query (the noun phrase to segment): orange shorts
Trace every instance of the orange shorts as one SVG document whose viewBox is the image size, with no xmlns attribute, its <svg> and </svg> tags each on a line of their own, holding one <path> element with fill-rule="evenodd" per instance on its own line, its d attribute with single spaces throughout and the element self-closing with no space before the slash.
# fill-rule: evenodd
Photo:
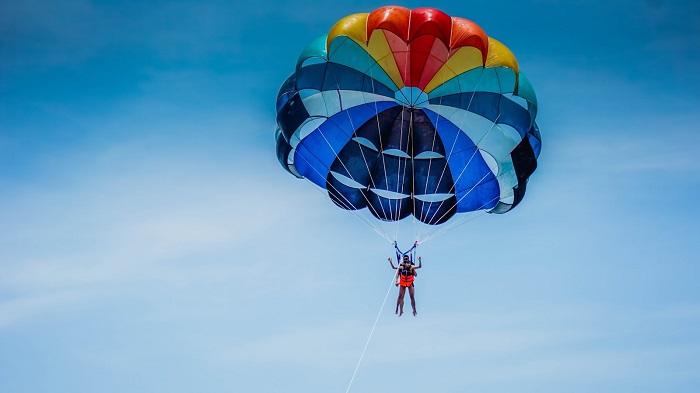
<svg viewBox="0 0 700 393">
<path fill-rule="evenodd" d="M 415 276 L 406 276 L 400 275 L 400 279 L 399 284 L 400 285 L 403 287 L 409 287 L 414 284 L 413 283 L 415 278 Z"/>
</svg>

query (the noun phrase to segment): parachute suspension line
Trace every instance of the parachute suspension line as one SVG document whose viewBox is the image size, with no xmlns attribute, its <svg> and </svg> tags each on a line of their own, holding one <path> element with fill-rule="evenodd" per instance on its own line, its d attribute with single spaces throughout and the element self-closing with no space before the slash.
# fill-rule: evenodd
<svg viewBox="0 0 700 393">
<path fill-rule="evenodd" d="M 383 145 L 381 131 L 381 126 L 379 116 L 379 108 L 376 100 L 373 101 L 374 107 L 375 117 L 377 133 L 378 133 L 379 145 L 377 155 L 382 157 L 382 162 L 385 163 L 384 157 L 381 151 L 383 149 Z M 371 170 L 376 167 L 377 160 L 374 161 L 373 168 L 370 168 L 361 146 L 360 150 L 368 172 L 372 186 L 377 189 L 377 185 Z M 370 78 L 372 89 L 372 93 L 375 94 L 376 90 L 374 81 L 373 70 L 374 65 L 369 65 Z M 383 204 L 379 203 L 382 213 L 381 217 L 385 217 L 387 216 L 385 208 Z M 374 207 L 370 204 L 368 199 L 368 206 L 372 206 L 372 211 L 376 212 L 375 216 L 379 218 L 379 215 Z M 386 238 L 391 242 L 391 238 L 385 230 Z M 386 176 L 386 169 L 384 165 L 385 178 Z M 375 65 L 377 64 L 375 60 Z"/>
<path fill-rule="evenodd" d="M 458 200 L 457 203 L 458 204 L 464 199 L 477 187 L 482 184 L 482 183 L 488 176 L 491 172 L 489 171 Z M 474 153 L 473 153 L 464 169 L 461 171 L 457 179 L 454 183 L 458 181 L 464 173 L 469 164 L 472 160 L 476 154 L 478 150 L 478 144 Z M 489 203 L 501 197 L 499 196 L 495 198 L 482 205 L 476 210 L 480 210 Z M 442 216 L 438 218 L 437 222 L 444 217 L 447 212 L 445 212 Z M 493 129 L 493 125 L 489 130 L 486 135 Z M 438 208 L 442 205 L 443 201 Z M 453 185 L 451 192 L 454 187 Z"/>
<path fill-rule="evenodd" d="M 403 180 L 401 184 L 396 186 L 403 192 L 406 188 L 406 182 L 410 181 L 411 188 L 408 190 L 409 198 L 408 203 L 411 203 L 411 216 L 413 216 L 415 201 L 413 197 L 415 194 L 415 183 L 414 179 L 415 173 L 415 162 L 413 159 L 415 153 L 413 139 L 414 135 L 413 128 L 414 124 L 413 109 L 409 110 L 408 128 L 406 131 L 406 152 L 410 158 L 405 158 L 403 169 L 403 176 L 398 177 Z M 398 210 L 396 216 L 396 221 L 394 235 L 394 239 L 399 239 L 399 221 L 403 208 L 404 200 L 400 199 L 398 205 Z M 411 151 L 407 151 L 409 146 L 411 147 Z"/>
<path fill-rule="evenodd" d="M 476 153 L 478 149 L 478 141 L 475 151 L 461 172 L 457 179 L 453 179 L 453 184 L 449 191 L 450 192 L 455 191 L 455 186 L 456 184 L 468 167 Z M 469 110 L 477 89 L 484 74 L 482 66 L 482 70 L 476 83 L 474 90 L 471 95 L 470 100 L 465 111 Z M 450 158 L 454 152 L 459 134 L 456 135 L 449 152 L 446 156 L 446 161 Z M 447 164 L 442 170 L 440 177 L 436 186 L 436 191 L 445 174 L 447 169 Z M 465 126 L 466 117 L 463 116 L 458 127 L 461 131 Z M 420 239 L 426 232 L 428 232 L 427 237 L 431 231 L 427 229 L 424 229 L 419 236 Z M 441 208 L 445 201 L 443 199 L 438 206 L 437 211 Z M 440 96 L 440 106 L 442 103 L 443 96 Z M 454 205 L 456 207 L 463 198 L 462 198 Z M 439 222 L 443 218 L 445 214 L 436 221 Z M 435 202 L 430 202 L 430 209 Z M 438 123 L 441 116 L 437 116 Z M 436 134 L 437 132 L 437 122 L 436 124 Z"/>
<path fill-rule="evenodd" d="M 474 157 L 479 150 L 479 146 L 481 143 L 495 127 L 500 117 L 500 113 L 493 122 L 492 125 L 487 132 L 479 141 L 476 145 L 476 148 L 465 167 L 459 175 L 457 179 L 459 180 Z M 496 200 L 500 198 L 500 194 L 483 204 L 478 208 L 475 210 L 483 213 L 465 222 L 461 222 L 464 220 L 457 220 L 457 225 L 453 225 L 449 226 L 449 229 L 453 229 L 482 215 L 487 212 L 483 208 L 487 205 Z M 488 172 L 458 200 L 457 203 L 458 204 L 465 198 L 477 187 L 482 184 L 482 183 L 491 172 Z M 434 236 L 430 236 L 427 238 L 433 238 L 440 234 L 444 233 L 445 231 L 441 229 L 440 233 Z M 455 184 L 458 182 L 456 181 L 453 183 Z M 423 242 L 426 240 L 424 238 Z"/>
<path fill-rule="evenodd" d="M 463 175 L 471 162 L 480 150 L 480 145 L 491 132 L 497 124 L 500 114 L 499 114 L 493 122 L 489 129 L 475 145 L 475 149 L 469 160 L 456 179 L 454 179 L 450 192 L 454 191 L 457 183 Z M 483 180 L 488 177 L 489 171 L 485 176 L 480 179 L 476 184 L 472 186 L 464 196 L 457 201 L 457 205 L 477 187 L 482 184 Z M 476 92 L 476 88 L 472 93 L 469 104 L 465 110 L 468 111 L 470 107 Z M 464 116 L 460 122 L 459 128 L 462 129 L 466 118 Z M 476 210 L 482 210 L 483 207 L 497 198 L 495 198 L 481 206 Z M 477 88 L 483 75 L 483 70 L 477 82 Z M 437 222 L 443 218 L 447 212 L 436 221 Z M 438 210 L 444 202 L 443 200 L 438 207 Z M 456 138 L 453 144 L 453 149 L 456 143 Z"/>
<path fill-rule="evenodd" d="M 384 146 L 382 136 L 377 101 L 374 101 L 375 111 L 376 115 L 375 118 L 377 125 L 377 130 L 379 142 L 379 147 L 380 151 L 377 153 L 382 159 L 382 169 L 384 172 L 385 180 L 387 187 L 389 186 L 388 175 L 386 165 L 386 158 L 382 151 L 384 150 Z M 389 214 L 387 214 L 384 204 L 380 203 L 380 207 L 382 211 L 381 217 L 388 217 L 396 222 L 396 217 L 398 217 L 398 211 L 395 216 L 393 210 L 394 206 L 390 203 L 388 206 L 389 210 Z M 364 161 L 373 187 L 378 187 L 371 171 L 367 160 L 362 149 L 360 150 Z M 375 93 L 375 81 L 373 75 L 373 66 L 377 64 L 375 60 L 374 64 L 367 64 L 370 72 L 370 79 L 373 93 Z M 394 241 L 398 236 L 398 230 L 399 226 L 397 221 L 396 227 L 394 231 Z M 376 211 L 368 201 L 368 206 L 371 207 L 373 212 L 377 213 Z M 401 114 L 402 124 L 403 124 L 404 117 L 403 110 Z M 389 239 L 388 233 L 386 232 L 385 238 Z M 377 160 L 375 160 L 374 167 L 377 165 Z M 374 216 L 380 217 L 379 213 Z M 387 221 L 385 220 L 379 219 L 382 221 Z"/>
<path fill-rule="evenodd" d="M 409 178 L 406 173 L 409 171 L 409 162 L 410 164 L 410 174 L 411 188 L 409 197 L 413 206 L 412 214 L 414 226 L 415 227 L 415 201 L 413 197 L 415 194 L 415 183 L 414 179 L 415 173 L 415 161 L 411 158 L 403 158 L 399 157 L 398 160 L 399 164 L 397 168 L 397 178 L 402 180 L 396 184 L 397 189 L 396 190 L 397 194 L 402 193 L 405 188 L 405 183 Z M 406 142 L 411 145 L 411 152 L 410 157 L 414 157 L 415 149 L 415 144 L 411 143 L 414 136 L 414 113 L 412 109 L 409 112 L 408 126 L 406 130 Z M 394 227 L 394 240 L 398 239 L 399 236 L 400 222 L 403 203 L 403 198 L 398 200 L 396 215 L 392 217 L 395 222 Z M 404 126 L 403 109 L 401 126 L 400 141 L 403 141 Z M 403 168 L 403 176 L 401 176 L 402 166 Z M 415 229 L 414 230 L 414 237 L 415 235 Z"/>
<path fill-rule="evenodd" d="M 389 203 L 391 213 L 391 217 L 392 221 L 396 221 L 400 213 L 400 208 L 401 202 L 399 199 L 398 204 Z M 399 144 L 403 140 L 404 126 L 403 128 L 404 112 L 402 108 L 402 119 L 399 136 Z M 401 161 L 398 157 L 398 164 L 396 168 L 396 175 L 397 180 L 403 178 L 400 176 L 401 168 Z M 402 186 L 401 182 L 397 181 L 395 187 L 396 187 L 394 191 L 398 194 Z M 389 181 L 388 174 L 386 174 L 387 178 L 386 179 L 387 189 L 389 189 Z M 396 228 L 394 231 L 394 236 L 396 236 Z"/>
<path fill-rule="evenodd" d="M 378 214 L 374 206 L 370 202 L 365 192 L 361 193 L 367 204 L 368 209 L 371 209 L 377 216 Z M 369 171 L 369 163 L 368 163 L 361 146 L 360 147 L 360 151 L 364 162 L 369 174 L 370 174 L 370 178 L 373 182 L 371 175 L 371 171 Z M 341 163 L 346 170 L 350 176 L 352 180 L 356 180 L 337 154 L 336 155 L 340 163 Z M 348 120 L 351 126 L 354 134 L 357 130 L 354 124 L 350 115 L 346 112 L 348 116 Z M 384 233 L 383 237 L 389 239 L 388 235 L 380 226 L 376 226 Z M 381 205 L 382 209 L 383 211 L 383 207 Z M 376 102 L 375 107 L 376 109 Z"/>
<path fill-rule="evenodd" d="M 439 230 L 432 233 L 428 236 L 420 241 L 424 243 L 437 237 L 442 235 L 447 232 L 465 224 L 474 220 L 486 214 L 486 212 L 483 207 L 492 202 L 500 198 L 498 196 L 483 204 L 479 209 L 465 214 L 453 223 L 451 219 L 450 222 L 447 226 L 443 227 Z M 477 214 L 474 216 L 472 215 Z"/>
<path fill-rule="evenodd" d="M 402 180 L 396 184 L 396 190 L 397 194 L 402 193 L 405 187 L 405 183 L 408 178 L 407 173 L 409 169 L 409 161 L 411 164 L 411 180 L 413 175 L 413 160 L 399 157 L 398 160 L 399 164 L 397 168 L 397 178 Z M 398 200 L 397 207 L 393 220 L 395 221 L 394 228 L 394 239 L 398 239 L 400 225 L 399 221 L 401 217 L 403 198 Z M 413 112 L 412 109 L 409 113 L 408 126 L 406 130 L 406 138 L 407 144 L 409 144 L 413 135 L 412 131 L 413 127 Z M 404 129 L 402 120 L 401 127 L 400 141 L 403 141 Z M 400 174 L 402 170 L 404 174 Z M 403 110 L 402 115 L 403 117 Z"/>
<path fill-rule="evenodd" d="M 379 119 L 379 111 L 377 101 L 373 100 L 374 107 L 376 115 L 375 118 L 377 125 L 377 130 L 380 144 L 379 149 L 381 150 L 376 153 L 381 156 L 384 164 L 384 158 L 381 152 L 382 146 L 382 142 L 381 127 Z M 375 188 L 377 187 L 376 183 L 372 175 L 372 172 L 367 161 L 361 146 L 360 145 L 360 150 L 368 172 L 372 186 Z M 370 72 L 370 77 L 372 88 L 372 93 L 375 94 L 376 93 L 374 81 L 373 70 L 374 65 L 369 65 L 368 63 Z M 372 207 L 372 210 L 378 218 L 379 215 L 375 208 L 370 204 L 366 196 L 365 198 L 367 201 L 368 207 Z M 383 204 L 379 203 L 380 207 L 382 211 L 382 217 L 387 217 Z M 389 238 L 388 234 L 386 234 L 385 238 Z M 386 178 L 386 169 L 384 167 L 385 174 Z M 376 159 L 374 165 L 376 167 Z M 353 124 L 353 129 L 355 130 Z"/>
<path fill-rule="evenodd" d="M 391 241 L 387 233 L 379 226 L 371 225 L 367 219 L 361 216 L 356 206 L 353 205 L 339 190 L 334 187 L 332 187 L 336 192 L 340 196 L 344 199 L 343 206 L 346 210 L 352 211 L 354 215 L 367 224 L 375 231 L 390 242 Z M 352 172 L 348 170 L 347 166 L 340 158 L 338 154 L 320 129 L 317 129 L 337 158 L 339 163 L 342 165 L 352 180 L 356 180 L 352 177 Z M 339 82 L 336 78 L 336 89 L 341 107 L 342 109 L 342 103 L 341 99 Z M 357 130 L 348 112 L 346 112 L 348 116 L 348 120 L 352 128 L 354 134 Z M 367 204 L 368 208 L 375 209 L 370 203 L 365 193 L 361 193 Z M 363 152 L 363 158 L 367 167 L 368 165 Z M 326 76 L 324 74 L 324 81 Z M 376 107 L 376 101 L 375 103 L 375 109 Z M 360 150 L 362 152 L 361 147 Z"/>
<path fill-rule="evenodd" d="M 402 201 L 399 201 L 396 207 L 397 209 L 395 217 L 392 213 L 392 219 L 396 221 L 395 230 L 395 238 L 397 238 L 399 226 L 398 220 L 400 216 Z M 399 144 L 403 140 L 404 126 L 405 120 L 403 106 L 401 113 L 401 119 L 399 139 Z M 409 55 L 410 51 L 406 51 L 405 54 L 403 75 L 408 75 Z M 397 157 L 398 161 L 397 172 L 397 178 L 401 178 L 400 174 L 401 168 L 401 158 Z M 412 122 L 412 112 L 411 110 L 409 121 L 409 135 L 406 136 L 408 141 L 410 137 L 410 129 Z M 396 188 L 396 193 L 399 194 L 399 187 L 403 188 L 404 184 L 397 181 Z M 385 172 L 387 187 L 388 189 L 389 181 L 385 165 Z M 393 210 L 394 204 L 390 203 L 389 202 L 390 210 Z M 404 96 L 404 97 L 408 103 L 413 101 Z M 409 18 L 409 20 L 409 32 L 411 23 Z M 405 168 L 404 166 L 404 176 L 405 174 Z M 405 180 L 405 175 L 403 179 Z"/>
<path fill-rule="evenodd" d="M 346 210 L 347 210 L 362 222 L 363 222 L 378 234 L 386 239 L 390 243 L 392 243 L 392 239 L 379 227 L 373 224 L 368 220 L 364 217 L 358 213 L 357 209 L 355 209 L 351 202 L 344 197 L 345 202 L 339 201 Z M 303 155 L 298 155 L 309 164 L 309 167 L 314 168 L 314 170 L 318 175 L 322 175 L 313 167 Z M 332 189 L 336 191 L 338 195 L 343 196 L 334 186 L 329 184 Z M 321 187 L 317 187 L 320 193 L 324 193 Z"/>
<path fill-rule="evenodd" d="M 422 206 L 420 214 L 420 221 L 423 222 L 427 213 L 429 212 L 432 207 L 433 201 L 428 202 L 428 211 L 425 210 L 425 202 Z M 437 137 L 440 118 L 441 117 L 437 116 L 435 126 L 434 124 L 435 131 L 433 135 L 433 140 L 431 150 L 434 151 L 435 144 Z M 443 175 L 447 167 L 447 164 L 442 172 L 441 176 L 436 186 L 436 192 L 439 187 Z M 442 75 L 444 78 L 447 73 L 447 69 L 443 63 L 442 71 Z M 429 160 L 428 174 L 429 173 L 432 165 L 433 159 L 432 156 Z M 439 104 L 437 105 L 442 105 L 442 101 L 444 96 L 441 95 L 439 98 Z M 427 194 L 428 190 L 428 182 L 426 182 L 425 190 L 424 193 Z M 450 154 L 454 148 L 456 142 L 455 138 Z M 445 155 L 446 162 L 449 156 L 450 155 Z M 414 237 L 418 238 L 418 235 L 414 232 Z M 452 35 L 453 31 L 451 30 L 450 34 Z"/>
<path fill-rule="evenodd" d="M 387 185 L 388 187 L 388 177 L 386 167 L 386 161 L 384 153 L 383 155 L 384 148 L 384 144 L 380 125 L 378 115 L 377 117 L 377 131 L 379 139 L 379 151 L 378 153 L 382 160 L 382 167 Z M 381 196 L 378 196 L 378 200 L 380 201 L 379 205 L 381 206 L 383 215 L 381 217 L 387 217 L 386 210 L 385 212 L 384 206 L 381 202 Z M 392 214 L 391 204 L 389 204 L 389 218 Z"/>
<path fill-rule="evenodd" d="M 343 207 L 357 218 L 364 223 L 380 236 L 384 238 L 391 243 L 392 241 L 387 235 L 381 228 L 375 225 L 370 221 L 366 218 L 359 214 L 357 210 L 353 209 L 351 204 L 345 198 L 345 202 L 341 201 Z M 320 187 L 316 187 L 320 193 L 326 194 Z M 336 191 L 338 190 L 333 187 Z"/>
<path fill-rule="evenodd" d="M 353 373 L 345 393 L 349 392 L 363 358 L 376 327 L 390 292 L 393 284 L 394 284 L 398 271 L 397 269 L 397 273 L 393 275 L 383 301 L 375 319 L 375 320 L 369 335 Z"/>
<path fill-rule="evenodd" d="M 416 208 L 416 182 L 415 155 L 415 146 L 414 139 L 416 134 L 414 129 L 412 127 L 411 142 L 411 177 L 412 183 L 411 188 L 411 192 L 412 212 L 411 212 L 413 232 L 413 237 L 415 240 L 417 233 L 417 229 Z"/>
<path fill-rule="evenodd" d="M 402 157 L 397 157 L 398 164 L 396 170 L 396 177 L 397 179 L 395 192 L 400 195 L 404 189 L 406 178 L 406 172 L 408 164 L 408 160 L 402 163 Z M 398 221 L 401 215 L 403 199 L 397 199 L 395 204 L 389 204 L 396 207 L 392 220 L 394 223 L 394 238 L 398 238 L 398 233 L 399 225 Z M 406 130 L 406 140 L 410 139 L 410 130 L 412 115 L 409 111 L 409 124 Z M 399 143 L 403 143 L 404 130 L 403 123 L 402 121 Z M 400 149 L 403 146 L 399 145 Z"/>
<path fill-rule="evenodd" d="M 360 145 L 360 152 L 363 158 L 370 180 L 372 187 L 376 188 L 376 183 L 372 175 L 372 172 L 368 162 L 364 154 L 364 151 Z M 377 126 L 377 130 L 379 133 L 380 127 L 379 116 L 378 101 L 373 100 L 374 110 L 377 115 L 375 118 Z M 375 87 L 373 73 L 372 68 L 374 67 L 372 66 L 369 67 L 370 73 L 370 78 L 372 89 L 372 93 L 375 94 Z M 381 132 L 380 137 L 381 139 Z M 375 162 L 376 165 L 376 159 Z"/>
<path fill-rule="evenodd" d="M 434 126 L 435 131 L 433 134 L 433 138 L 431 146 L 431 151 L 434 151 L 435 146 L 438 132 L 440 118 L 439 115 L 436 119 L 436 122 Z M 429 160 L 428 174 L 429 173 L 433 162 L 432 156 Z M 428 194 L 428 182 L 426 182 L 425 191 L 424 189 L 424 194 Z M 436 186 L 435 193 L 439 187 L 440 182 L 442 178 L 442 174 Z M 446 67 L 443 66 L 442 69 L 443 78 L 446 73 Z M 442 104 L 442 100 L 444 96 L 440 96 L 439 103 Z M 443 174 L 446 168 L 447 167 L 443 168 Z M 433 202 L 430 202 L 431 207 Z M 450 33 L 452 35 L 452 29 Z M 447 159 L 447 157 L 444 158 Z"/>
<path fill-rule="evenodd" d="M 479 150 L 479 145 L 477 144 L 474 152 L 468 161 L 466 166 L 462 170 L 458 176 L 454 181 L 454 183 L 450 190 L 451 193 L 455 188 L 454 184 L 456 184 L 466 171 L 469 165 L 476 155 Z M 486 179 L 491 172 L 487 172 L 478 182 L 469 189 L 465 195 L 460 198 L 457 202 L 457 204 L 463 200 L 467 196 Z M 437 222 L 444 217 L 447 212 L 442 215 L 442 216 L 438 218 Z M 494 128 L 492 126 L 484 137 Z M 444 202 L 443 200 L 438 207 L 438 210 Z"/>
</svg>

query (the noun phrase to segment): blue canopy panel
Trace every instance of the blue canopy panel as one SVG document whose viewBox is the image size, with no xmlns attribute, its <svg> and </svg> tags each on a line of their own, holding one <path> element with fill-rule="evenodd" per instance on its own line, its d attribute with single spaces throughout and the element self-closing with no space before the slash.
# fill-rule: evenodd
<svg viewBox="0 0 700 393">
<path fill-rule="evenodd" d="M 350 210 L 356 210 L 368 207 L 370 188 L 377 188 L 376 177 L 384 177 L 384 173 L 375 173 L 377 160 L 384 157 L 380 154 L 383 138 L 387 138 L 387 131 L 391 129 L 393 124 L 402 113 L 402 107 L 394 106 L 381 112 L 358 126 L 352 137 L 352 141 L 347 143 L 338 154 L 330 169 L 332 176 L 328 176 L 327 188 L 330 198 L 340 207 Z M 370 210 L 374 210 L 374 205 Z"/>
<path fill-rule="evenodd" d="M 297 91 L 292 96 L 288 98 L 282 108 L 277 114 L 277 122 L 278 126 L 281 130 L 285 140 L 289 142 L 295 132 L 310 116 L 304 105 L 301 97 Z"/>
<path fill-rule="evenodd" d="M 501 214 L 508 212 L 518 205 L 524 197 L 528 180 L 537 167 L 537 160 L 541 147 L 541 139 L 538 126 L 534 124 L 528 133 L 528 137 L 523 139 L 515 148 L 511 153 L 512 162 L 515 170 L 518 183 L 513 189 L 513 198 L 512 202 L 507 202 L 501 201 L 489 212 Z"/>
<path fill-rule="evenodd" d="M 290 142 L 292 136 L 296 131 L 310 116 L 303 104 L 301 97 L 296 90 L 290 91 L 281 91 L 278 100 L 277 124 L 277 131 L 276 135 L 277 147 L 276 151 L 278 160 L 287 171 L 298 177 L 300 176 L 289 159 L 290 155 L 294 150 Z M 283 89 L 291 87 L 289 83 L 285 83 Z M 294 75 L 286 81 L 288 82 L 294 80 Z"/>
<path fill-rule="evenodd" d="M 456 195 L 456 212 L 460 213 L 492 208 L 499 200 L 500 191 L 495 176 L 476 147 L 473 141 L 458 127 L 446 118 L 428 109 L 424 109 L 424 113 L 436 127 L 437 133 L 446 149 L 446 161 L 455 186 L 451 192 Z"/>
<path fill-rule="evenodd" d="M 396 221 L 413 214 L 418 220 L 431 225 L 445 223 L 456 211 L 456 200 L 452 178 L 445 155 L 445 147 L 433 124 L 423 111 L 397 106 L 384 110 L 357 128 L 351 139 L 338 154 L 331 167 L 326 186 L 331 199 L 342 208 L 355 210 L 367 207 L 371 214 L 384 221 Z"/>
<path fill-rule="evenodd" d="M 411 173 L 411 162 L 409 158 L 400 157 L 387 154 L 382 154 L 381 159 L 376 159 L 374 168 L 371 170 L 375 176 L 374 185 L 368 194 L 368 203 L 370 212 L 379 219 L 386 221 L 397 221 L 407 217 L 413 213 L 413 208 L 411 199 L 411 191 L 413 187 L 413 183 Z"/>
<path fill-rule="evenodd" d="M 361 124 L 375 118 L 378 112 L 398 104 L 386 101 L 373 103 L 356 106 L 340 112 L 330 117 L 317 128 L 305 136 L 300 136 L 301 140 L 297 146 L 294 155 L 294 164 L 299 173 L 320 187 L 326 188 L 326 180 L 329 174 L 331 165 L 340 151 L 345 146 L 352 136 L 349 131 Z"/>
<path fill-rule="evenodd" d="M 533 123 L 533 126 L 528 133 L 528 138 L 533 149 L 536 158 L 540 158 L 539 157 L 541 150 L 541 137 L 539 129 L 536 123 Z"/>
<path fill-rule="evenodd" d="M 530 114 L 527 109 L 510 99 L 500 94 L 491 92 L 465 92 L 432 98 L 428 101 L 432 105 L 437 105 L 450 106 L 466 110 L 479 115 L 497 124 L 505 124 L 514 128 L 522 138 L 526 136 L 532 124 Z"/>
<path fill-rule="evenodd" d="M 278 128 L 276 131 L 276 153 L 278 160 L 282 166 L 284 168 L 290 173 L 294 174 L 295 176 L 299 176 L 295 169 L 293 167 L 288 161 L 289 154 L 292 152 L 292 148 L 289 142 L 285 140 L 281 130 Z"/>
<path fill-rule="evenodd" d="M 296 84 L 296 74 L 292 74 L 283 84 L 280 88 L 277 96 L 276 107 L 278 114 L 284 106 L 293 95 L 297 93 Z"/>
<path fill-rule="evenodd" d="M 395 105 L 377 114 L 360 125 L 352 135 L 352 140 L 338 154 L 332 165 L 327 187 L 330 198 L 340 207 L 353 210 L 367 207 L 371 213 L 382 220 L 391 221 L 402 219 L 412 213 L 410 198 L 412 183 L 410 179 L 410 157 L 407 153 L 409 137 L 408 127 L 410 116 L 402 107 Z M 401 126 L 405 123 L 403 135 Z"/>
<path fill-rule="evenodd" d="M 288 171 L 296 176 L 300 176 L 299 172 L 294 168 L 294 164 L 290 164 L 290 154 L 297 155 L 291 142 L 293 134 L 312 116 L 304 105 L 300 90 L 315 90 L 319 91 L 346 90 L 370 92 L 392 98 L 394 97 L 394 91 L 379 81 L 355 69 L 340 64 L 324 62 L 324 63 L 306 65 L 302 67 L 288 78 L 279 90 L 277 100 L 277 118 L 278 128 L 281 132 L 276 135 L 278 160 Z M 385 104 L 376 107 L 380 111 L 385 108 Z"/>
<path fill-rule="evenodd" d="M 443 223 L 455 214 L 457 201 L 454 192 L 455 187 L 452 174 L 448 167 L 448 162 L 446 158 L 446 148 L 441 135 L 425 111 L 416 109 L 413 113 L 412 145 L 414 187 L 414 214 L 420 222 L 435 225 Z"/>
<path fill-rule="evenodd" d="M 326 188 L 329 196 L 335 204 L 347 210 L 358 210 L 367 207 L 368 195 L 368 189 L 366 185 L 372 183 L 370 170 L 379 155 L 379 153 L 360 144 L 349 142 L 338 155 L 338 159 L 332 164 L 330 174 L 327 178 Z"/>
<path fill-rule="evenodd" d="M 516 139 L 511 150 L 504 151 L 509 155 L 494 157 L 500 166 L 511 161 L 518 182 L 508 183 L 514 186 L 506 185 L 507 189 L 500 189 L 500 195 L 489 199 L 492 190 L 498 190 L 501 186 L 489 176 L 483 179 L 479 185 L 472 190 L 462 194 L 457 190 L 457 200 L 472 200 L 472 194 L 479 195 L 476 199 L 488 198 L 488 204 L 481 206 L 476 204 L 470 205 L 467 209 L 490 209 L 490 213 L 504 213 L 515 207 L 522 199 L 525 192 L 527 180 L 536 167 L 536 159 L 541 148 L 541 140 L 538 129 L 532 118 L 529 110 L 506 96 L 491 92 L 467 92 L 437 97 L 430 100 L 431 104 L 456 107 L 478 115 L 496 124 L 510 126 L 517 134 L 513 134 Z"/>
<path fill-rule="evenodd" d="M 331 63 L 321 63 L 303 67 L 296 73 L 296 90 L 312 89 L 320 91 L 337 90 L 351 90 L 369 92 L 382 95 L 393 98 L 395 94 L 394 91 L 379 81 L 357 70 L 341 64 Z"/>
</svg>

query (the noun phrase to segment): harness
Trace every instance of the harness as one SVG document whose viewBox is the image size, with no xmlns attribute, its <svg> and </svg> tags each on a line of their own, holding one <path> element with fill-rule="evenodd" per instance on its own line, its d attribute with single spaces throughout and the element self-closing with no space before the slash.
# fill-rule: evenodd
<svg viewBox="0 0 700 393">
<path fill-rule="evenodd" d="M 408 256 L 410 261 L 411 265 L 414 265 L 414 261 L 418 242 L 416 241 L 410 249 L 404 252 L 401 251 L 398 247 L 397 243 L 395 242 L 394 241 L 394 246 L 395 248 L 397 261 L 398 263 L 402 263 L 403 256 Z"/>
<path fill-rule="evenodd" d="M 413 286 L 413 282 L 415 278 L 415 271 L 409 267 L 408 269 L 404 268 L 403 259 L 404 256 L 408 256 L 411 267 L 415 266 L 414 265 L 413 261 L 415 257 L 416 249 L 418 242 L 416 241 L 412 247 L 407 251 L 403 252 L 399 249 L 397 244 L 395 241 L 394 245 L 396 253 L 397 262 L 402 262 L 398 268 L 398 272 L 400 280 L 399 284 L 403 287 Z"/>
<path fill-rule="evenodd" d="M 403 276 L 413 276 L 414 274 L 414 273 L 413 269 L 407 269 L 403 267 L 404 265 L 402 264 L 400 269 L 399 270 L 399 274 Z M 410 265 L 413 266 L 413 264 Z"/>
</svg>

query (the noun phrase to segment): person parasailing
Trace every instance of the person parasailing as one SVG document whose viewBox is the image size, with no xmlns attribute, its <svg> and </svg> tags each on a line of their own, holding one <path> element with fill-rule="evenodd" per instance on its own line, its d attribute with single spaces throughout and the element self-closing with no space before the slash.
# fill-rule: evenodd
<svg viewBox="0 0 700 393">
<path fill-rule="evenodd" d="M 414 316 L 417 316 L 415 297 L 415 290 L 414 281 L 417 276 L 417 269 L 421 268 L 422 264 L 421 257 L 418 257 L 418 264 L 416 267 L 411 261 L 408 255 L 403 255 L 403 260 L 398 266 L 394 266 L 391 258 L 387 258 L 392 268 L 398 270 L 396 276 L 396 285 L 400 286 L 397 301 L 395 313 L 400 317 L 403 313 L 404 298 L 407 287 L 408 289 Z"/>
</svg>

